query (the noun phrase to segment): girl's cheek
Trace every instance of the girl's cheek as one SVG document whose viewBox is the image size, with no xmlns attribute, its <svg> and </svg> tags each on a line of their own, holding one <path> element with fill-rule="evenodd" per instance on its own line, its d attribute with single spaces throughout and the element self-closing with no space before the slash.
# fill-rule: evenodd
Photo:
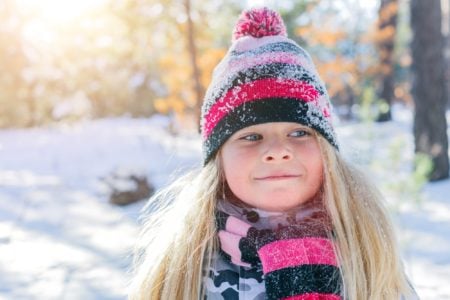
<svg viewBox="0 0 450 300">
<path fill-rule="evenodd" d="M 249 156 L 254 155 L 256 154 L 256 150 L 255 147 L 241 147 L 236 151 L 239 158 L 245 157 Z"/>
</svg>

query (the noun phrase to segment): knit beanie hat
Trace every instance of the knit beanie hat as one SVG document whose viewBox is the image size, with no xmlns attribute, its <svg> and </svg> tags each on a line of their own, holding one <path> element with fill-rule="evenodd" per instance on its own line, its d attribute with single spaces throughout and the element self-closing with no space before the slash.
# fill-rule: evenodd
<svg viewBox="0 0 450 300">
<path fill-rule="evenodd" d="M 331 145 L 338 148 L 337 140 L 331 121 L 331 106 L 327 92 L 308 53 L 295 42 L 287 37 L 285 25 L 279 14 L 267 8 L 259 8 L 245 11 L 241 14 L 234 30 L 232 45 L 223 59 L 214 70 L 211 83 L 206 92 L 202 108 L 201 125 L 204 164 L 206 165 L 228 138 L 240 129 L 253 125 L 270 122 L 295 122 L 311 128 L 315 130 L 328 140 Z"/>
</svg>

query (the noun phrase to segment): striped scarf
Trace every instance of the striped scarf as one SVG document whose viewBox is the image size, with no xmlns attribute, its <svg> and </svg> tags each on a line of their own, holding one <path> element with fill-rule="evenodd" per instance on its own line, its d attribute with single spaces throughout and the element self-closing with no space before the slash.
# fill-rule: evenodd
<svg viewBox="0 0 450 300">
<path fill-rule="evenodd" d="M 289 213 L 275 213 L 254 209 L 249 209 L 238 206 L 226 201 L 220 201 L 216 218 L 221 249 L 216 258 L 214 265 L 210 267 L 207 278 L 205 282 L 208 299 L 273 299 L 334 300 L 341 299 L 341 291 L 342 281 L 331 237 L 332 228 L 327 214 L 320 200 L 313 200 L 294 211 Z"/>
</svg>

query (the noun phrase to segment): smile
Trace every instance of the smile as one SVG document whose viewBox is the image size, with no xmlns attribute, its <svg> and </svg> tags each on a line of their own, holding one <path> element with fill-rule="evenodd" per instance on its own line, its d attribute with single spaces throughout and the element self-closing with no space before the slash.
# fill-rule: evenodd
<svg viewBox="0 0 450 300">
<path fill-rule="evenodd" d="M 271 181 L 286 180 L 298 178 L 301 176 L 299 175 L 268 175 L 270 176 L 259 177 L 255 178 L 255 180 L 266 181 Z"/>
</svg>

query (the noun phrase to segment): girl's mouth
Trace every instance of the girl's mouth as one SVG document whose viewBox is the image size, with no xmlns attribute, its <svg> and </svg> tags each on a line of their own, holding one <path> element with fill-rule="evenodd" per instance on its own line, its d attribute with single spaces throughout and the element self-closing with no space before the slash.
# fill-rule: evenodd
<svg viewBox="0 0 450 300">
<path fill-rule="evenodd" d="M 269 181 L 284 180 L 292 179 L 300 177 L 300 175 L 286 174 L 272 174 L 267 176 L 257 177 L 254 179 L 259 180 L 265 180 Z"/>
</svg>

